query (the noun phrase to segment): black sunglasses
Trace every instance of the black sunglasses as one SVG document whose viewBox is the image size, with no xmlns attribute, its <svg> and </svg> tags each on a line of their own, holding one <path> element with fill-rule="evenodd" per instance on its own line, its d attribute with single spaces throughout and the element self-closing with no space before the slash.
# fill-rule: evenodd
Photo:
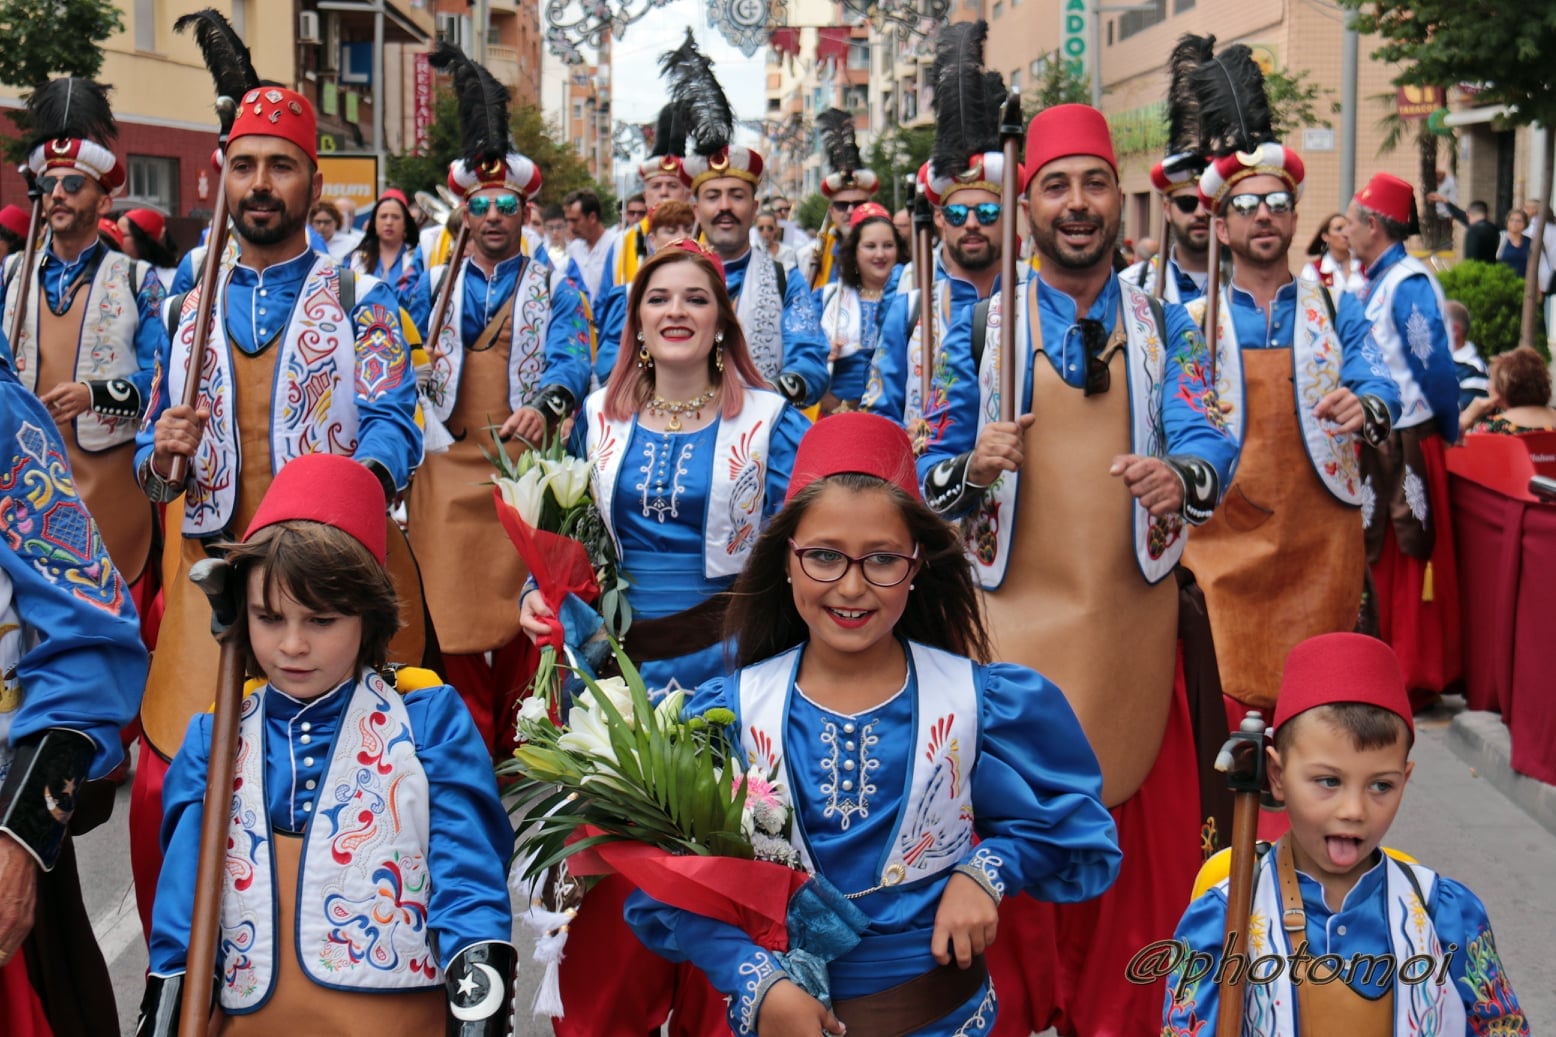
<svg viewBox="0 0 1556 1037">
<path fill-rule="evenodd" d="M 986 202 L 971 206 L 960 204 L 947 204 L 942 206 L 942 213 L 947 222 L 954 227 L 962 227 L 967 221 L 969 214 L 974 215 L 981 226 L 990 227 L 998 223 L 1002 210 L 1002 203 Z"/>
<path fill-rule="evenodd" d="M 73 174 L 61 176 L 44 176 L 39 178 L 38 185 L 45 196 L 53 194 L 56 186 L 62 186 L 67 195 L 76 195 L 82 188 L 87 178 L 83 175 Z"/>
<path fill-rule="evenodd" d="M 1293 210 L 1294 198 L 1291 192 L 1286 190 L 1278 190 L 1263 194 L 1247 193 L 1233 195 L 1228 202 L 1230 210 L 1244 217 L 1252 217 L 1256 214 L 1261 203 L 1267 207 L 1272 215 L 1283 215 Z"/>
<path fill-rule="evenodd" d="M 1086 369 L 1083 390 L 1084 396 L 1089 397 L 1107 393 L 1111 386 L 1111 370 L 1101 356 L 1107 343 L 1108 334 L 1102 322 L 1089 318 L 1081 318 L 1076 321 L 1074 328 L 1080 335 L 1086 358 Z"/>
<path fill-rule="evenodd" d="M 850 211 L 859 206 L 866 204 L 868 199 L 864 200 L 835 200 L 830 203 L 833 207 L 846 212 Z"/>
<path fill-rule="evenodd" d="M 1169 199 L 1181 214 L 1192 215 L 1200 208 L 1200 201 L 1196 192 L 1191 194 L 1178 194 L 1173 196 Z"/>
</svg>

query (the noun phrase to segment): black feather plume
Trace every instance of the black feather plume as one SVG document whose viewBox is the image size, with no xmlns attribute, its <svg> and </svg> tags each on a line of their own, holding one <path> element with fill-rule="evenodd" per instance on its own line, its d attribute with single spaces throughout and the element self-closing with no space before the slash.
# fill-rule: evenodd
<svg viewBox="0 0 1556 1037">
<path fill-rule="evenodd" d="M 1207 155 L 1219 157 L 1239 151 L 1248 152 L 1263 143 L 1274 140 L 1271 112 L 1265 90 L 1263 75 L 1248 45 L 1236 43 L 1197 68 L 1190 76 L 1198 103 L 1202 142 Z"/>
<path fill-rule="evenodd" d="M 685 121 L 678 105 L 670 103 L 663 106 L 659 112 L 653 145 L 648 157 L 653 158 L 669 156 L 684 157 L 685 143 L 687 132 Z"/>
<path fill-rule="evenodd" d="M 439 43 L 428 59 L 432 66 L 452 73 L 462 133 L 462 157 L 472 167 L 491 161 L 502 161 L 514 150 L 508 118 L 509 91 L 482 66 L 470 60 L 459 47 L 445 41 Z"/>
<path fill-rule="evenodd" d="M 105 145 L 116 138 L 118 131 L 107 97 L 110 87 L 85 78 L 63 77 L 48 82 L 30 94 L 27 102 L 29 127 L 34 132 L 28 147 L 29 151 L 48 141 L 63 137 L 89 139 Z"/>
<path fill-rule="evenodd" d="M 698 155 L 711 156 L 729 144 L 734 131 L 734 113 L 721 86 L 712 71 L 713 62 L 698 50 L 694 36 L 689 27 L 681 47 L 660 57 L 662 73 L 668 82 L 671 101 L 691 136 L 694 150 Z"/>
<path fill-rule="evenodd" d="M 1168 117 L 1168 134 L 1167 155 L 1201 153 L 1203 149 L 1198 98 L 1191 82 L 1192 74 L 1200 67 L 1214 58 L 1214 35 L 1201 36 L 1185 34 L 1180 37 L 1169 59 L 1170 83 L 1167 99 Z"/>
<path fill-rule="evenodd" d="M 854 117 L 851 113 L 837 108 L 829 108 L 816 116 L 815 123 L 820 134 L 823 151 L 832 171 L 852 176 L 863 164 L 855 133 Z"/>
<path fill-rule="evenodd" d="M 940 30 L 931 77 L 934 87 L 933 103 L 936 119 L 936 135 L 931 157 L 932 171 L 937 177 L 953 176 L 966 170 L 972 155 L 999 148 L 999 113 L 1005 94 L 1003 79 L 997 72 L 986 72 L 983 67 L 983 51 L 987 33 L 987 22 L 979 21 L 945 25 Z"/>
<path fill-rule="evenodd" d="M 230 97 L 237 103 L 249 91 L 261 85 L 260 77 L 252 64 L 250 51 L 223 15 L 214 9 L 208 8 L 183 16 L 174 22 L 174 30 L 181 33 L 191 28 L 204 61 L 214 80 L 217 97 Z"/>
</svg>

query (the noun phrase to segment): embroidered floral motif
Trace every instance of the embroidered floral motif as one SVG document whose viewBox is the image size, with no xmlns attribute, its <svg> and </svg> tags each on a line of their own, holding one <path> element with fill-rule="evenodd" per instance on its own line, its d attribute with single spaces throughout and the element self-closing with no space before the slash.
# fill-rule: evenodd
<svg viewBox="0 0 1556 1037">
<path fill-rule="evenodd" d="M 952 1037 L 970 1037 L 988 1032 L 992 1027 L 996 1015 L 997 999 L 992 981 L 986 984 L 983 997 L 973 1014 L 966 1019 L 954 1033 Z"/>
<path fill-rule="evenodd" d="M 1416 522 L 1424 524 L 1427 520 L 1429 507 L 1427 492 L 1424 482 L 1415 471 L 1406 464 L 1403 483 L 1406 502 Z"/>
<path fill-rule="evenodd" d="M 644 462 L 639 470 L 644 478 L 634 487 L 641 493 L 641 512 L 643 517 L 655 519 L 662 525 L 668 517 L 679 518 L 679 497 L 688 490 L 681 480 L 690 473 L 689 464 L 695 450 L 694 442 L 687 441 L 677 445 L 671 438 L 667 437 L 658 442 L 646 441 L 643 447 Z M 673 472 L 666 471 L 673 462 Z"/>
<path fill-rule="evenodd" d="M 870 776 L 881 767 L 881 761 L 870 754 L 880 739 L 875 732 L 877 721 L 872 720 L 856 730 L 852 720 L 841 724 L 827 719 L 819 739 L 827 748 L 827 755 L 822 758 L 820 766 L 827 776 L 819 788 L 826 801 L 822 817 L 837 817 L 840 830 L 847 831 L 854 816 L 866 819 L 869 815 L 869 798 L 878 791 Z"/>
<path fill-rule="evenodd" d="M 1465 974 L 1459 981 L 1470 1003 L 1467 1013 L 1470 1033 L 1479 1037 L 1526 1037 L 1530 1032 L 1527 1020 L 1518 1008 L 1495 947 L 1492 932 L 1482 927 L 1478 934 L 1467 946 Z"/>
<path fill-rule="evenodd" d="M 355 393 L 366 399 L 375 399 L 398 386 L 402 381 L 405 373 L 406 355 L 402 339 L 395 329 L 396 316 L 383 306 L 374 304 L 360 307 L 354 316 L 357 357 L 355 376 Z"/>
<path fill-rule="evenodd" d="M 1364 528 L 1371 528 L 1376 508 L 1376 492 L 1373 486 L 1371 476 L 1367 476 L 1363 481 L 1361 489 L 1361 511 Z"/>
<path fill-rule="evenodd" d="M 767 951 L 758 949 L 749 960 L 741 964 L 738 971 L 741 976 L 746 977 L 743 990 L 739 999 L 737 1025 L 738 1032 L 742 1034 L 755 1034 L 757 1015 L 763 998 L 770 987 L 779 980 L 787 977 Z"/>
<path fill-rule="evenodd" d="M 1429 364 L 1433 345 L 1431 323 L 1414 303 L 1411 313 L 1405 324 L 1406 343 L 1411 353 L 1424 365 Z"/>
<path fill-rule="evenodd" d="M 759 422 L 733 446 L 728 460 L 729 470 L 733 484 L 728 509 L 730 530 L 724 546 L 727 554 L 733 556 L 748 548 L 756 536 L 758 512 L 764 495 L 766 465 L 761 450 L 752 448 L 761 435 L 763 423 Z"/>
</svg>

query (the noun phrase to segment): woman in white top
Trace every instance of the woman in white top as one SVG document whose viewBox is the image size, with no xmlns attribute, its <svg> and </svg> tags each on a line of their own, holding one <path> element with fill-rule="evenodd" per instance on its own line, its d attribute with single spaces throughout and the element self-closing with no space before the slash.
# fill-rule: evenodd
<svg viewBox="0 0 1556 1037">
<path fill-rule="evenodd" d="M 1333 291 L 1345 291 L 1358 296 L 1365 285 L 1361 261 L 1351 254 L 1346 230 L 1347 218 L 1343 213 L 1334 213 L 1327 217 L 1310 243 L 1306 253 L 1314 259 L 1304 266 L 1300 276 L 1304 279 L 1321 283 Z"/>
</svg>

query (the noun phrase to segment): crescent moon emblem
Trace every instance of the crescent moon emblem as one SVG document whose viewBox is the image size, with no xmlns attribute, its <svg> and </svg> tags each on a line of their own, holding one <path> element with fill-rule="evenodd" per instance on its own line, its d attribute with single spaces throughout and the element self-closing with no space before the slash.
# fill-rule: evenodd
<svg viewBox="0 0 1556 1037">
<path fill-rule="evenodd" d="M 500 1009 L 503 1000 L 504 986 L 497 971 L 485 963 L 475 963 L 473 967 L 484 975 L 488 984 L 488 991 L 479 1002 L 472 1006 L 466 1007 L 451 1003 L 449 1007 L 451 1014 L 459 1021 L 480 1021 L 491 1017 Z"/>
</svg>

